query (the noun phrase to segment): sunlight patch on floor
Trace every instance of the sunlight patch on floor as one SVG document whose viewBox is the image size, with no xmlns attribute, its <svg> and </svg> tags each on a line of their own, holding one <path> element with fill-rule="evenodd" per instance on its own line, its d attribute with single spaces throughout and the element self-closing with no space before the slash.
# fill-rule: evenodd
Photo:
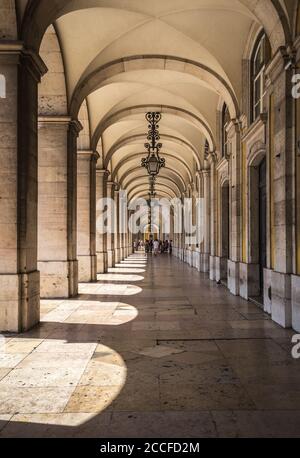
<svg viewBox="0 0 300 458">
<path fill-rule="evenodd" d="M 122 284 L 79 284 L 79 294 L 88 295 L 111 296 L 129 296 L 136 295 L 142 292 L 142 288 L 134 285 Z"/>
<path fill-rule="evenodd" d="M 143 281 L 144 277 L 136 275 L 124 274 L 109 273 L 107 274 L 98 274 L 97 278 L 99 282 L 100 281 L 109 281 L 114 282 L 112 281 L 119 282 L 136 282 Z"/>
</svg>

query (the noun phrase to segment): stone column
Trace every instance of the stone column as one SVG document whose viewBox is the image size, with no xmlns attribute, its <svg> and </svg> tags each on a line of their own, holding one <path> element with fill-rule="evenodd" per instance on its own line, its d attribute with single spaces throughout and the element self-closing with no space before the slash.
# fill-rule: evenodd
<svg viewBox="0 0 300 458">
<path fill-rule="evenodd" d="M 200 268 L 201 272 L 208 273 L 210 264 L 210 175 L 209 170 L 202 170 L 203 184 L 203 238 L 204 236 L 203 245 L 203 252 L 201 255 L 201 263 Z"/>
<path fill-rule="evenodd" d="M 19 332 L 28 330 L 39 322 L 40 316 L 40 303 L 39 298 L 40 278 L 37 266 L 37 107 L 38 101 L 37 86 L 41 77 L 47 70 L 40 57 L 24 49 L 20 43 L 0 43 L 0 72 L 5 82 L 5 97 L 0 99 L 0 252 L 0 331 Z"/>
<path fill-rule="evenodd" d="M 229 193 L 230 222 L 229 226 L 230 236 L 230 258 L 228 262 L 228 288 L 233 295 L 239 295 L 240 291 L 240 275 L 241 247 L 241 224 L 242 212 L 241 189 L 241 175 L 242 171 L 241 166 L 241 149 L 240 126 L 238 122 L 232 121 L 228 127 L 228 136 L 230 148 L 229 177 L 230 186 Z"/>
<path fill-rule="evenodd" d="M 295 166 L 296 164 L 295 191 L 295 238 L 293 251 L 295 256 L 294 263 L 294 275 L 292 275 L 292 284 L 291 288 L 292 292 L 292 326 L 295 331 L 300 332 L 300 97 L 295 101 L 296 107 L 295 117 L 296 131 Z M 297 54 L 296 60 L 297 62 L 295 73 L 300 73 L 300 43 L 298 39 L 296 42 Z"/>
<path fill-rule="evenodd" d="M 114 239 L 115 259 L 115 263 L 120 263 L 121 261 L 121 244 L 120 223 L 119 215 L 120 205 L 120 191 L 119 189 L 115 189 L 115 194 L 114 192 L 115 200 L 115 220 L 116 230 Z"/>
<path fill-rule="evenodd" d="M 108 265 L 107 248 L 107 234 L 103 232 L 104 223 L 103 219 L 103 215 L 104 207 L 103 209 L 102 199 L 106 199 L 107 195 L 107 181 L 110 173 L 106 170 L 96 169 L 96 243 L 97 265 L 97 273 L 101 274 L 107 272 Z"/>
<path fill-rule="evenodd" d="M 116 257 L 115 248 L 115 211 L 114 213 L 113 208 L 112 206 L 109 212 L 110 213 L 109 218 L 111 218 L 111 228 L 112 229 L 108 230 L 107 237 L 107 246 L 108 264 L 108 268 L 111 268 L 115 266 Z M 114 203 L 115 201 L 115 183 L 113 182 L 107 182 L 107 197 L 111 199 Z"/>
<path fill-rule="evenodd" d="M 184 198 L 185 198 L 184 196 L 181 200 L 182 204 L 181 214 L 182 220 L 182 233 L 180 238 L 181 254 L 180 258 L 184 263 L 186 259 L 185 245 L 186 237 L 185 219 L 184 214 Z"/>
<path fill-rule="evenodd" d="M 210 251 L 209 272 L 209 276 L 211 280 L 216 280 L 216 257 L 217 251 L 216 253 L 217 247 L 217 223 L 216 200 L 217 196 L 216 177 L 216 155 L 213 153 L 211 153 L 210 160 L 211 164 L 210 165 L 210 178 L 209 182 L 210 186 L 210 210 L 211 208 L 210 215 Z"/>
<path fill-rule="evenodd" d="M 77 138 L 80 129 L 79 124 L 67 117 L 39 117 L 39 154 L 38 177 L 39 194 L 38 209 L 38 266 L 41 273 L 41 297 L 46 298 L 64 298 L 73 297 L 78 294 L 78 262 L 76 258 L 77 246 Z"/>
<path fill-rule="evenodd" d="M 295 195 L 293 188 L 295 171 L 294 148 L 294 138 L 295 132 L 293 124 L 294 102 L 292 95 L 292 86 L 293 66 L 289 65 L 291 58 L 286 49 L 280 49 L 268 67 L 267 76 L 271 82 L 271 89 L 273 93 L 273 109 L 272 113 L 275 130 L 274 134 L 273 169 L 274 232 L 273 271 L 271 275 L 271 308 L 273 320 L 284 327 L 290 327 L 292 323 L 292 312 L 291 297 L 292 293 L 291 282 L 291 275 L 293 271 L 293 259 L 294 215 Z M 296 297 L 293 304 L 297 304 Z"/>
<path fill-rule="evenodd" d="M 78 151 L 78 191 L 77 195 L 78 247 L 79 282 L 92 282 L 97 280 L 97 267 L 96 244 L 96 163 L 99 157 L 98 153 L 91 151 Z"/>
</svg>

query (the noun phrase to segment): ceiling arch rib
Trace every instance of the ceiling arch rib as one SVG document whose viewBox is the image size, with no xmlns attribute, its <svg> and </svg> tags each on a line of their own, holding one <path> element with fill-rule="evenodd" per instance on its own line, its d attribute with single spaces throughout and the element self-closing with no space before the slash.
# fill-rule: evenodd
<svg viewBox="0 0 300 458">
<path fill-rule="evenodd" d="M 117 153 L 119 149 L 135 141 L 141 140 L 145 140 L 146 136 L 146 132 L 145 134 L 141 134 L 132 136 L 121 140 L 120 142 L 113 146 L 107 154 L 104 161 L 104 168 L 107 168 L 115 153 Z M 198 152 L 194 147 L 184 140 L 178 137 L 173 136 L 169 135 L 161 134 L 162 141 L 166 139 L 183 146 L 189 150 L 192 154 L 197 164 L 198 169 L 201 170 L 201 158 Z"/>
<path fill-rule="evenodd" d="M 149 197 L 148 192 L 149 194 L 149 189 L 146 187 L 142 185 L 140 185 L 140 186 L 133 190 L 128 194 L 128 200 L 131 201 L 135 198 L 138 194 L 143 193 Z M 171 199 L 175 198 L 176 197 L 176 193 L 171 189 L 163 186 L 159 186 L 156 190 L 156 194 L 161 193 L 163 193 Z"/>
<path fill-rule="evenodd" d="M 164 118 L 176 117 L 181 119 L 184 123 L 199 129 L 212 145 L 211 137 L 216 137 L 217 131 L 215 108 L 220 97 L 217 93 L 193 76 L 168 70 L 156 70 L 150 71 L 136 70 L 136 71 L 120 74 L 108 79 L 102 87 L 90 94 L 88 98 L 91 114 L 91 132 L 93 137 L 101 122 L 115 114 L 136 106 L 158 106 L 161 110 L 161 106 L 172 106 L 182 110 L 164 112 Z M 116 124 L 124 123 L 131 119 L 138 117 L 142 119 L 139 112 L 133 112 L 126 117 L 115 121 Z M 111 130 L 111 123 L 103 133 Z M 184 113 L 191 113 L 194 117 L 188 116 Z M 195 118 L 199 119 L 203 124 L 197 122 Z"/>
<path fill-rule="evenodd" d="M 166 176 L 160 176 L 159 179 L 158 185 L 162 185 L 166 188 L 167 188 L 173 192 L 177 195 L 179 193 L 180 195 L 181 191 L 175 181 L 170 178 Z M 136 176 L 136 177 L 132 179 L 127 183 L 125 187 L 128 193 L 134 190 L 135 188 L 136 187 L 141 185 L 145 186 L 148 177 L 142 176 Z M 147 188 L 149 193 L 149 185 Z"/>
<path fill-rule="evenodd" d="M 98 7 L 107 7 L 126 10 L 135 13 L 143 14 L 149 17 L 163 17 L 175 11 L 180 11 L 200 9 L 206 6 L 213 8 L 222 6 L 225 10 L 229 11 L 234 9 L 243 15 L 255 18 L 264 26 L 269 36 L 274 54 L 279 46 L 283 46 L 291 41 L 291 35 L 288 20 L 284 10 L 279 0 L 275 0 L 253 1 L 249 0 L 213 1 L 195 0 L 188 2 L 185 0 L 173 0 L 161 2 L 161 0 L 153 0 L 150 5 L 145 2 L 138 1 L 127 3 L 125 9 L 122 0 L 115 1 L 109 0 L 57 0 L 50 2 L 47 0 L 28 0 L 25 12 L 22 27 L 22 38 L 28 46 L 34 49 L 38 49 L 43 36 L 48 26 L 59 18 L 71 12 L 86 9 Z"/>
<path fill-rule="evenodd" d="M 145 71 L 162 70 L 169 70 L 178 73 L 184 73 L 192 75 L 210 86 L 216 92 L 222 95 L 229 108 L 232 118 L 238 117 L 239 113 L 239 108 L 237 100 L 233 90 L 228 82 L 216 72 L 202 63 L 174 56 L 156 55 L 136 55 L 122 58 L 104 65 L 104 66 L 97 68 L 79 81 L 74 91 L 70 106 L 70 112 L 73 117 L 77 117 L 78 112 L 83 101 L 87 96 L 96 90 L 108 79 L 116 75 L 132 71 L 141 70 Z"/>
<path fill-rule="evenodd" d="M 168 177 L 171 178 L 173 174 L 173 182 L 177 184 L 176 185 L 180 194 L 186 192 L 187 187 L 183 177 L 182 176 L 179 172 L 174 170 L 167 167 L 166 166 L 163 170 L 162 168 L 160 173 L 163 178 L 168 172 Z M 119 182 L 120 186 L 124 189 L 126 188 L 126 184 L 125 186 L 123 185 L 126 178 L 127 178 L 132 174 L 136 172 L 141 171 L 141 167 L 136 167 L 129 170 L 128 170 L 121 175 L 118 182 Z M 179 181 L 180 185 L 178 183 Z"/>
<path fill-rule="evenodd" d="M 145 191 L 141 191 L 137 193 L 136 194 L 136 195 L 132 197 L 129 201 L 130 204 L 140 199 L 144 199 L 146 202 L 149 198 L 149 197 Z M 163 191 L 159 191 L 161 192 L 157 193 L 155 198 L 158 199 L 164 199 L 171 200 L 175 198 Z"/>
<path fill-rule="evenodd" d="M 179 107 L 170 106 L 154 105 L 141 105 L 139 106 L 126 108 L 115 113 L 102 120 L 95 131 L 91 143 L 93 148 L 96 149 L 100 138 L 107 129 L 111 126 L 119 121 L 126 119 L 128 116 L 142 113 L 143 114 L 147 112 L 152 111 L 160 112 L 162 115 L 167 114 L 172 114 L 189 121 L 202 131 L 209 143 L 210 148 L 211 152 L 215 150 L 215 141 L 211 130 L 209 125 L 205 121 L 189 111 Z"/>
<path fill-rule="evenodd" d="M 176 163 L 180 163 L 178 164 L 183 167 L 187 173 L 189 178 L 189 182 L 193 182 L 193 172 L 185 161 L 180 158 L 179 158 L 164 151 L 163 156 L 167 159 L 169 158 Z M 118 164 L 114 169 L 112 175 L 112 179 L 114 182 L 116 178 L 118 174 L 122 167 L 126 166 L 128 164 L 128 160 L 142 158 L 145 153 L 135 153 L 137 154 L 127 156 L 121 161 Z"/>
<path fill-rule="evenodd" d="M 205 159 L 203 154 L 206 138 L 195 126 L 188 123 L 173 115 L 165 115 L 160 123 L 160 134 L 164 144 L 177 143 L 176 150 L 181 149 L 185 145 L 190 145 L 190 148 L 185 148 L 185 151 L 190 150 L 189 156 L 194 156 L 190 153 L 194 151 L 195 160 L 199 169 Z M 147 125 L 144 116 L 136 115 L 138 118 L 118 122 L 105 131 L 101 138 L 105 157 L 119 145 L 128 138 L 134 139 L 128 143 L 140 143 L 141 152 L 145 150 L 144 146 L 148 133 Z M 120 159 L 120 155 L 113 151 L 113 155 Z M 178 137 L 179 141 L 173 141 L 173 139 Z"/>
</svg>

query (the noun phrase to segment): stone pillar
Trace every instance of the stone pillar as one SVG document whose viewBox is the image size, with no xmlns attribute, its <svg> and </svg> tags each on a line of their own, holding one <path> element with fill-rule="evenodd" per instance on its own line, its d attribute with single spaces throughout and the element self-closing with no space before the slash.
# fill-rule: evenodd
<svg viewBox="0 0 300 458">
<path fill-rule="evenodd" d="M 128 229 L 127 210 L 127 204 L 128 206 L 127 197 L 127 193 L 122 190 L 120 190 L 119 195 L 119 207 L 118 222 L 120 241 L 120 260 L 123 261 L 126 257 L 126 245 L 125 234 Z"/>
<path fill-rule="evenodd" d="M 291 282 L 291 275 L 293 271 L 293 243 L 294 229 L 293 225 L 295 197 L 293 190 L 294 174 L 294 128 L 293 124 L 294 102 L 292 95 L 292 82 L 293 70 L 292 66 L 285 66 L 291 60 L 285 49 L 281 49 L 269 66 L 267 75 L 272 84 L 274 109 L 273 113 L 275 129 L 274 136 L 274 178 L 273 182 L 274 202 L 274 238 L 275 242 L 274 253 L 274 268 L 271 278 L 272 319 L 283 327 L 290 327 L 292 323 L 292 312 L 291 297 L 292 293 Z"/>
<path fill-rule="evenodd" d="M 209 272 L 210 256 L 210 174 L 208 170 L 202 171 L 203 185 L 203 217 L 202 221 L 203 225 L 203 252 L 201 253 L 200 270 L 202 272 L 207 273 Z"/>
<path fill-rule="evenodd" d="M 40 57 L 24 49 L 20 43 L 0 43 L 0 74 L 5 78 L 5 98 L 0 98 L 0 252 L 0 331 L 19 332 L 28 330 L 39 322 L 40 316 L 40 303 L 39 298 L 40 278 L 37 266 L 37 107 L 38 101 L 37 86 L 41 77 L 47 70 Z"/>
<path fill-rule="evenodd" d="M 217 216 L 216 201 L 217 197 L 216 174 L 216 155 L 213 153 L 211 153 L 210 181 L 210 210 L 211 208 L 210 215 L 210 253 L 209 272 L 209 276 L 211 280 L 216 280 L 216 267 L 217 233 Z"/>
<path fill-rule="evenodd" d="M 120 236 L 120 258 L 122 262 L 125 258 L 124 240 L 124 234 L 121 233 Z"/>
<path fill-rule="evenodd" d="M 119 215 L 120 207 L 120 190 L 115 189 L 115 194 L 114 192 L 115 200 L 115 220 L 116 230 L 114 239 L 115 259 L 115 263 L 120 263 L 122 259 L 121 258 L 121 244 L 120 223 Z"/>
<path fill-rule="evenodd" d="M 229 177 L 229 183 L 230 221 L 229 227 L 230 235 L 230 258 L 228 262 L 228 288 L 233 295 L 239 295 L 240 291 L 240 274 L 239 267 L 241 259 L 241 221 L 242 213 L 241 190 L 241 147 L 240 126 L 238 122 L 232 121 L 228 127 L 228 136 L 230 148 Z"/>
<path fill-rule="evenodd" d="M 73 297 L 78 294 L 78 262 L 76 258 L 77 245 L 77 138 L 80 128 L 79 124 L 67 117 L 39 117 L 39 152 L 38 175 L 39 196 L 38 207 L 38 266 L 41 273 L 41 298 L 64 298 Z"/>
<path fill-rule="evenodd" d="M 133 246 L 133 235 L 131 231 L 131 230 L 128 229 L 127 236 L 127 256 L 129 256 L 134 253 Z M 129 221 L 131 217 L 134 213 L 134 211 L 132 210 L 128 210 L 128 219 Z"/>
<path fill-rule="evenodd" d="M 108 264 L 108 268 L 111 268 L 115 266 L 116 255 L 115 252 L 115 211 L 114 213 L 113 208 L 112 206 L 109 212 L 109 218 L 111 218 L 111 228 L 112 229 L 108 230 L 107 237 L 107 248 Z M 111 182 L 107 182 L 107 197 L 111 199 L 114 203 L 115 201 L 115 183 Z"/>
<path fill-rule="evenodd" d="M 96 163 L 99 157 L 98 153 L 91 151 L 78 151 L 78 182 L 77 205 L 77 219 L 78 225 L 77 229 L 78 235 L 78 260 L 79 282 L 92 282 L 97 280 L 97 267 L 96 244 Z"/>
<path fill-rule="evenodd" d="M 107 248 L 107 234 L 103 230 L 104 226 L 103 215 L 104 210 L 102 200 L 107 198 L 107 181 L 110 173 L 106 170 L 96 169 L 96 243 L 97 265 L 97 273 L 102 274 L 107 272 L 108 265 Z"/>
<path fill-rule="evenodd" d="M 296 135 L 295 162 L 296 166 L 295 189 L 295 231 L 295 238 L 293 251 L 295 256 L 294 263 L 294 274 L 292 277 L 292 284 L 291 288 L 292 292 L 292 326 L 295 331 L 300 332 L 300 97 L 295 101 L 296 105 L 295 119 L 296 129 Z M 297 54 L 296 59 L 297 63 L 295 73 L 300 73 L 300 43 L 297 39 L 296 44 Z"/>
</svg>

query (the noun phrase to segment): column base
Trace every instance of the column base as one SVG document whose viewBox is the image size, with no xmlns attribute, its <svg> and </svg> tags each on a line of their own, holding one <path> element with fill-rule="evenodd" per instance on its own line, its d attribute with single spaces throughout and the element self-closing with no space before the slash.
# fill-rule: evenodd
<svg viewBox="0 0 300 458">
<path fill-rule="evenodd" d="M 39 261 L 38 265 L 41 275 L 41 297 L 45 299 L 58 298 L 68 298 L 78 296 L 78 260 L 74 261 Z"/>
<path fill-rule="evenodd" d="M 209 277 L 211 281 L 215 281 L 216 279 L 216 258 L 214 256 L 210 256 L 209 261 Z"/>
<path fill-rule="evenodd" d="M 270 315 L 272 314 L 272 273 L 273 271 L 269 269 L 264 269 L 264 311 Z"/>
<path fill-rule="evenodd" d="M 202 253 L 200 257 L 200 271 L 203 273 L 207 273 L 209 272 L 210 264 L 210 255 L 207 253 Z"/>
<path fill-rule="evenodd" d="M 113 268 L 115 265 L 115 250 L 108 250 L 107 252 L 108 268 Z"/>
<path fill-rule="evenodd" d="M 199 272 L 200 270 L 200 252 L 198 251 L 194 251 L 193 254 L 193 267 L 197 269 Z"/>
<path fill-rule="evenodd" d="M 26 332 L 39 323 L 40 319 L 40 297 L 39 293 L 40 287 L 40 274 L 37 270 L 28 274 L 0 275 L 0 332 L 10 332 L 15 333 Z"/>
<path fill-rule="evenodd" d="M 115 262 L 116 264 L 121 262 L 120 250 L 121 249 L 117 248 L 115 250 Z"/>
<path fill-rule="evenodd" d="M 189 249 L 185 249 L 185 262 L 192 267 L 192 260 L 193 254 L 191 250 Z"/>
<path fill-rule="evenodd" d="M 99 274 L 103 274 L 107 272 L 108 264 L 107 256 L 107 252 L 98 252 L 97 255 L 97 273 Z"/>
<path fill-rule="evenodd" d="M 291 293 L 291 275 L 279 273 L 272 271 L 272 281 L 271 285 L 272 289 L 272 319 L 278 324 L 285 328 L 290 328 L 292 325 L 292 316 Z"/>
<path fill-rule="evenodd" d="M 300 332 L 300 276 L 297 276 L 293 275 L 291 280 L 292 284 L 291 288 L 292 292 L 292 325 L 293 329 L 297 332 Z"/>
<path fill-rule="evenodd" d="M 216 257 L 215 260 L 215 278 L 216 282 L 220 282 L 222 280 L 226 280 L 227 282 L 228 272 L 228 259 L 223 257 Z"/>
<path fill-rule="evenodd" d="M 240 263 L 229 260 L 228 263 L 228 288 L 231 293 L 236 296 L 240 295 L 239 294 L 239 285 L 240 281 L 239 268 L 239 264 Z"/>
<path fill-rule="evenodd" d="M 257 264 L 253 264 L 239 263 L 239 279 L 240 277 L 239 286 L 239 295 L 243 298 L 247 300 L 251 297 L 258 297 L 260 294 L 260 266 Z"/>
<path fill-rule="evenodd" d="M 87 256 L 82 255 L 82 256 L 78 255 L 78 272 L 79 282 L 93 282 L 97 281 L 97 256 L 95 255 L 85 255 Z"/>
</svg>

